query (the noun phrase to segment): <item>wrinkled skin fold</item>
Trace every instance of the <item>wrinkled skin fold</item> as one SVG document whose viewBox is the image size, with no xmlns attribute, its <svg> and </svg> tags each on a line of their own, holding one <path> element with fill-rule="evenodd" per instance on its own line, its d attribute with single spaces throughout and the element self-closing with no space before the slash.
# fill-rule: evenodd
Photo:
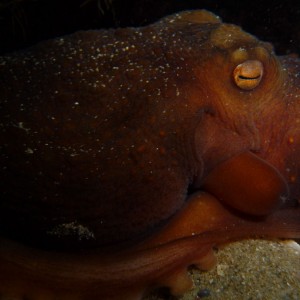
<svg viewBox="0 0 300 300">
<path fill-rule="evenodd" d="M 192 286 L 185 269 L 193 264 L 206 271 L 215 264 L 213 247 L 236 240 L 250 238 L 300 238 L 299 168 L 300 136 L 300 60 L 294 56 L 276 57 L 270 44 L 262 42 L 234 25 L 222 23 L 218 17 L 206 11 L 187 11 L 163 19 L 147 27 L 81 32 L 41 43 L 26 50 L 0 57 L 0 148 L 1 152 L 0 189 L 0 297 L 44 299 L 138 299 L 156 287 L 167 286 L 173 295 L 179 295 Z"/>
</svg>

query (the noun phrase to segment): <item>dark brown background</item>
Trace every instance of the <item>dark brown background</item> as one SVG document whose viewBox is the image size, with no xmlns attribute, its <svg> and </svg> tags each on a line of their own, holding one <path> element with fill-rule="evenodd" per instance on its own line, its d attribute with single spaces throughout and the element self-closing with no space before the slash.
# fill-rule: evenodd
<svg viewBox="0 0 300 300">
<path fill-rule="evenodd" d="M 240 25 L 247 31 L 262 39 L 274 43 L 277 54 L 300 53 L 300 0 L 273 1 L 253 0 L 236 1 L 178 0 L 73 0 L 0 0 L 0 54 L 32 45 L 41 40 L 67 34 L 82 29 L 90 29 L 146 25 L 164 16 L 181 10 L 205 8 L 221 16 L 224 21 Z"/>
</svg>

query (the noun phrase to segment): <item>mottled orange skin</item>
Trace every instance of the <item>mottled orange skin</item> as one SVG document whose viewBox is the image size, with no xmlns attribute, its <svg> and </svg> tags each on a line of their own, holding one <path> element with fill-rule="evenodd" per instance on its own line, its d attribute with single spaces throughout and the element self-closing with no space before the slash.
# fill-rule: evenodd
<svg viewBox="0 0 300 300">
<path fill-rule="evenodd" d="M 222 24 L 215 16 L 204 11 L 195 11 L 172 16 L 146 27 L 99 31 L 87 31 L 44 42 L 27 50 L 0 58 L 0 120 L 1 158 L 0 183 L 1 190 L 0 211 L 0 233 L 3 239 L 0 249 L 0 273 L 4 274 L 0 291 L 9 291 L 18 285 L 21 294 L 29 294 L 32 289 L 38 294 L 63 295 L 87 299 L 93 295 L 111 299 L 130 285 L 136 284 L 129 296 L 142 294 L 153 286 L 170 285 L 169 275 L 203 258 L 214 245 L 238 239 L 257 236 L 300 238 L 300 221 L 298 164 L 300 119 L 299 62 L 297 58 L 277 58 L 269 44 L 260 41 L 233 25 Z M 264 69 L 262 79 L 256 87 L 250 90 L 242 90 L 233 80 L 234 67 L 246 60 L 260 60 Z M 249 190 L 267 178 L 266 183 L 253 194 Z M 33 250 L 39 264 L 32 264 L 29 257 Z M 244 204 L 239 205 L 241 194 L 236 193 L 240 186 Z M 36 248 L 29 251 L 18 244 Z M 222 168 L 227 161 L 231 167 Z M 51 249 L 62 252 L 54 255 Z M 31 282 L 40 282 L 34 288 Z M 252 201 L 257 195 L 259 202 Z"/>
</svg>

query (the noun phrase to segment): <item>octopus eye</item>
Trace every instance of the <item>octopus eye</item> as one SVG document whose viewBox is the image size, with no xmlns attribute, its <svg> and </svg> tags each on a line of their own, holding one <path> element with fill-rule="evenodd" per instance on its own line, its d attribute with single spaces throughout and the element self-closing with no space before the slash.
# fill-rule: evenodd
<svg viewBox="0 0 300 300">
<path fill-rule="evenodd" d="M 242 63 L 236 66 L 236 67 L 233 72 L 234 80 L 237 86 L 242 89 L 245 90 L 251 90 L 258 86 L 262 78 L 263 74 L 263 66 L 261 62 L 257 60 L 247 60 Z"/>
</svg>

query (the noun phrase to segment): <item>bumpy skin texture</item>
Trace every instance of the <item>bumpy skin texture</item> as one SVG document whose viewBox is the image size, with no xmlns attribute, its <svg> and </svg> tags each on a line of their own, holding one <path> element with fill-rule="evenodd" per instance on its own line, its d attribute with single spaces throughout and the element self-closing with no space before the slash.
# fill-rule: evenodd
<svg viewBox="0 0 300 300">
<path fill-rule="evenodd" d="M 2 279 L 1 293 L 9 293 L 18 286 L 18 295 L 38 294 L 65 295 L 84 299 L 95 295 L 110 299 L 133 283 L 137 286 L 128 294 L 128 298 L 139 297 L 152 286 L 168 285 L 175 294 L 181 291 L 171 273 L 198 262 L 205 268 L 205 258 L 212 246 L 232 240 L 256 236 L 300 238 L 300 224 L 298 164 L 300 119 L 299 60 L 291 57 L 277 58 L 269 44 L 259 41 L 236 26 L 221 23 L 217 17 L 205 11 L 194 11 L 171 16 L 147 27 L 99 31 L 86 31 L 44 42 L 27 50 L 0 58 L 1 170 L 0 233 L 3 238 L 0 250 L 0 268 Z M 40 282 L 34 288 L 32 282 Z M 33 256 L 38 263 L 32 263 Z"/>
</svg>

